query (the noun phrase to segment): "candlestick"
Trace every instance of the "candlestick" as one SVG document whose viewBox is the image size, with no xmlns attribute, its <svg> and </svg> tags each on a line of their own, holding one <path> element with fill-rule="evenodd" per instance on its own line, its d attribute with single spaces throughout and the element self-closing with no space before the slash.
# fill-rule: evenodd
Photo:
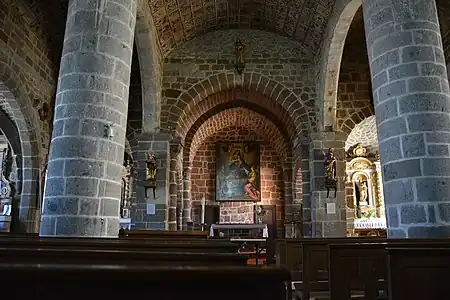
<svg viewBox="0 0 450 300">
<path fill-rule="evenodd" d="M 201 224 L 204 224 L 205 220 L 205 196 L 203 196 L 202 199 L 201 205 L 202 209 L 201 214 Z"/>
</svg>

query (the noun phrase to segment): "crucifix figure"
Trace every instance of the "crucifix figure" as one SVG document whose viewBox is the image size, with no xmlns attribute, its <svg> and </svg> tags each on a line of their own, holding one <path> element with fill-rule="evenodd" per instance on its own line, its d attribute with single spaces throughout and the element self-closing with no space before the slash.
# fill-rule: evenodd
<svg viewBox="0 0 450 300">
<path fill-rule="evenodd" d="M 235 44 L 235 51 L 236 57 L 235 64 L 235 68 L 238 74 L 240 75 L 242 74 L 245 67 L 244 55 L 245 51 L 245 45 L 242 41 L 241 39 L 237 38 Z"/>
</svg>

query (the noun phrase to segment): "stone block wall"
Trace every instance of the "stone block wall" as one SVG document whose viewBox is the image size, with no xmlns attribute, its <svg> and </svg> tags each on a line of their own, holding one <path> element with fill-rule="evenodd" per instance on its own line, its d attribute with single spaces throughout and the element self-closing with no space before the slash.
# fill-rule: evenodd
<svg viewBox="0 0 450 300">
<path fill-rule="evenodd" d="M 284 217 L 285 213 L 284 202 L 284 184 L 283 175 L 280 162 L 277 153 L 269 143 L 258 138 L 248 130 L 232 128 L 228 128 L 216 133 L 208 138 L 198 150 L 192 163 L 191 182 L 192 207 L 199 206 L 204 195 L 208 204 L 220 204 L 220 223 L 253 223 L 253 202 L 215 202 L 216 166 L 216 142 L 221 141 L 239 142 L 246 141 L 257 141 L 261 143 L 260 149 L 261 157 L 260 163 L 261 181 L 261 192 L 262 204 L 276 205 L 277 215 L 277 226 L 280 233 L 284 231 Z M 200 223 L 200 211 L 193 210 L 192 216 L 194 223 Z"/>
<path fill-rule="evenodd" d="M 374 114 L 374 110 L 372 100 L 372 91 L 370 81 L 370 71 L 368 63 L 365 64 L 357 61 L 355 62 L 350 61 L 349 56 L 344 56 L 340 72 L 339 83 L 337 107 L 337 114 L 338 128 L 343 132 L 349 134 L 356 125 L 366 118 Z"/>
<path fill-rule="evenodd" d="M 131 71 L 131 75 L 129 93 L 128 111 L 127 124 L 127 135 L 137 130 L 141 129 L 142 125 L 142 108 L 143 110 L 142 101 L 142 91 L 140 71 L 140 67 L 137 50 L 135 45 L 133 52 Z"/>
<path fill-rule="evenodd" d="M 135 172 L 136 170 L 133 189 L 135 192 L 131 200 L 133 204 L 131 211 L 131 215 L 132 221 L 137 229 L 168 229 L 169 197 L 170 144 L 171 137 L 164 134 L 153 134 L 148 133 L 135 136 L 136 140 L 129 142 L 132 144 Z M 151 189 L 148 190 L 148 198 L 145 197 L 145 189 L 142 184 L 146 177 L 146 154 L 150 151 L 154 153 L 157 160 L 156 189 L 156 199 L 153 198 L 153 193 Z M 155 204 L 155 214 L 151 215 L 147 214 L 147 204 Z"/>
<path fill-rule="evenodd" d="M 46 120 L 40 121 L 38 114 L 38 110 L 42 107 L 44 103 L 51 104 L 56 88 L 57 68 L 50 59 L 46 33 L 40 28 L 32 28 L 33 21 L 41 17 L 34 11 L 20 1 L 8 0 L 0 0 L 0 81 L 3 81 L 10 89 L 15 90 L 20 85 L 25 91 L 27 95 L 17 95 L 14 90 L 13 92 L 17 98 L 18 103 L 24 114 L 30 123 L 38 128 L 34 128 L 38 135 L 38 144 L 40 148 L 45 149 L 42 155 L 43 157 L 48 151 L 48 147 L 50 135 L 49 125 L 52 121 L 51 117 Z M 12 78 L 5 78 L 5 69 L 12 70 L 15 76 Z"/>
<path fill-rule="evenodd" d="M 230 75 L 235 85 L 248 85 L 243 81 L 249 81 L 242 76 L 234 76 L 235 48 L 234 44 L 237 37 L 241 38 L 247 47 L 245 56 L 246 66 L 244 71 L 246 75 L 250 77 L 254 74 L 258 74 L 275 81 L 292 92 L 301 103 L 307 108 L 306 119 L 315 124 L 315 109 L 316 89 L 315 66 L 312 62 L 312 57 L 305 54 L 300 45 L 294 41 L 268 32 L 249 30 L 219 30 L 199 36 L 181 45 L 167 56 L 164 66 L 163 83 L 164 94 L 162 105 L 161 121 L 163 127 L 167 127 L 170 121 L 181 114 L 181 109 L 176 107 L 177 99 L 183 92 L 187 92 L 192 87 L 217 74 L 225 74 Z M 268 95 L 275 86 L 268 89 Z M 219 83 L 220 89 L 224 88 L 222 83 Z M 221 90 L 213 90 L 214 94 Z M 258 86 L 258 81 L 252 84 Z M 273 95 L 275 101 L 278 95 Z M 192 98 L 198 96 L 193 94 Z"/>
<path fill-rule="evenodd" d="M 305 235 L 315 237 L 346 237 L 346 224 L 345 163 L 344 145 L 346 138 L 346 134 L 342 132 L 319 132 L 311 134 L 311 140 L 309 152 L 309 158 L 311 182 L 311 196 L 309 206 L 304 202 L 304 210 L 310 211 L 310 220 L 305 220 L 304 227 Z M 328 196 L 325 185 L 324 152 L 329 148 L 333 148 L 337 163 L 336 174 L 337 172 L 337 188 L 336 195 L 331 188 Z M 335 212 L 328 211 L 328 203 L 334 206 Z"/>
<path fill-rule="evenodd" d="M 40 178 L 43 173 L 50 139 L 54 96 L 56 88 L 57 68 L 50 59 L 50 49 L 47 34 L 41 28 L 34 25 L 35 20 L 42 18 L 37 11 L 33 10 L 22 1 L 6 0 L 0 0 L 0 107 L 14 122 L 18 129 L 19 135 L 15 138 L 20 141 L 22 149 L 19 167 L 19 188 L 17 197 L 13 206 L 13 231 L 20 231 L 37 232 L 39 223 L 40 203 L 43 186 L 40 182 Z M 38 113 L 46 103 L 50 109 L 47 116 Z"/>
</svg>

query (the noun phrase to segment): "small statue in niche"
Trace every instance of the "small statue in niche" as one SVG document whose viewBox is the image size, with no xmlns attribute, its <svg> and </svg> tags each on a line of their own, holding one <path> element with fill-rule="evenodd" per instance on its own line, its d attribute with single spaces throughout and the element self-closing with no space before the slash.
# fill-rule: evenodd
<svg viewBox="0 0 450 300">
<path fill-rule="evenodd" d="M 152 181 L 154 180 L 156 176 L 157 168 L 156 156 L 152 152 L 148 152 L 150 153 L 147 153 L 146 164 L 146 180 L 148 181 Z"/>
<path fill-rule="evenodd" d="M 148 198 L 147 189 L 149 187 L 151 187 L 153 191 L 153 196 L 155 200 L 156 198 L 156 184 L 155 179 L 156 181 L 157 166 L 157 162 L 155 154 L 153 152 L 149 152 L 147 153 L 146 162 L 146 180 L 145 197 Z"/>
<path fill-rule="evenodd" d="M 325 179 L 325 186 L 327 189 L 327 199 L 329 196 L 329 192 L 330 188 L 334 189 L 334 197 L 336 197 L 337 183 L 336 173 L 337 161 L 332 148 L 329 148 L 327 152 L 328 153 L 324 153 L 324 157 Z"/>
<path fill-rule="evenodd" d="M 368 189 L 367 185 L 365 181 L 360 181 L 359 188 L 359 193 L 360 197 L 359 201 L 360 205 L 367 205 L 367 199 L 368 195 L 367 190 Z"/>
<path fill-rule="evenodd" d="M 244 55 L 245 51 L 245 45 L 242 41 L 241 39 L 237 38 L 235 44 L 235 53 L 236 57 L 235 64 L 235 68 L 238 74 L 240 75 L 242 74 L 245 67 Z"/>
</svg>

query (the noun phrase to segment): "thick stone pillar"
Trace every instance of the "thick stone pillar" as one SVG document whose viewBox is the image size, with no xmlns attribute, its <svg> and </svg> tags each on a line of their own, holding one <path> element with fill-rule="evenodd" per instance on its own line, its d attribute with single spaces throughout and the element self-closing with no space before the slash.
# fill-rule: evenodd
<svg viewBox="0 0 450 300">
<path fill-rule="evenodd" d="M 449 151 L 450 139 L 450 96 L 435 0 L 365 0 L 363 4 L 368 53 L 371 71 L 374 102 L 378 128 L 379 147 L 382 165 L 385 198 L 388 223 L 388 237 L 439 237 L 450 236 L 450 155 Z"/>
<path fill-rule="evenodd" d="M 137 177 L 135 180 L 136 202 L 131 212 L 132 221 L 137 229 L 151 229 L 164 230 L 168 229 L 168 220 L 170 196 L 169 188 L 170 166 L 170 142 L 171 138 L 169 134 L 157 133 L 159 134 L 143 133 L 136 137 L 138 149 L 135 159 L 137 163 L 136 173 Z M 155 155 L 157 164 L 155 197 L 154 198 L 152 187 L 148 188 L 146 197 L 145 192 L 146 188 L 143 184 L 146 178 L 146 155 L 150 152 Z M 147 205 L 155 206 L 154 213 L 147 210 Z"/>
<path fill-rule="evenodd" d="M 310 157 L 311 193 L 311 201 L 310 205 L 311 219 L 311 229 L 307 231 L 310 232 L 312 237 L 345 237 L 347 232 L 346 227 L 345 179 L 345 151 L 344 147 L 346 134 L 341 132 L 320 132 L 316 133 L 312 133 L 309 153 Z M 335 195 L 334 190 L 330 189 L 328 197 L 325 185 L 324 154 L 329 148 L 333 148 L 335 156 L 337 160 L 337 190 Z"/>
<path fill-rule="evenodd" d="M 56 100 L 53 135 L 51 143 L 40 232 L 40 236 L 117 237 L 119 228 L 119 212 L 121 189 L 121 175 L 127 119 L 129 85 L 137 1 L 133 0 L 110 1 L 94 0 L 70 0 L 69 4 L 66 28 Z"/>
</svg>

